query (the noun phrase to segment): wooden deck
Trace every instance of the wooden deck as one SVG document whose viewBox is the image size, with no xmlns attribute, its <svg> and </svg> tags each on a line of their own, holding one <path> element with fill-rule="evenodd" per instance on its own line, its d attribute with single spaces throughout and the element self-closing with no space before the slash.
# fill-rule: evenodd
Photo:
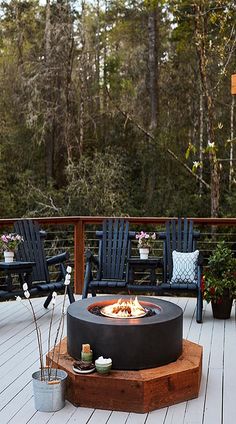
<svg viewBox="0 0 236 424">
<path fill-rule="evenodd" d="M 90 424 L 201 424 L 233 424 L 236 420 L 236 339 L 235 316 L 234 307 L 230 320 L 213 320 L 210 305 L 204 304 L 204 321 L 202 325 L 196 323 L 194 313 L 197 299 L 189 298 L 167 298 L 183 307 L 184 313 L 184 338 L 203 345 L 203 372 L 200 393 L 197 399 L 154 411 L 148 414 L 140 414 L 83 408 L 77 408 L 68 402 L 63 410 L 53 413 L 39 413 L 34 408 L 31 378 L 32 373 L 38 369 L 38 356 L 35 333 L 30 313 L 21 303 L 14 301 L 0 303 L 0 423 L 35 424 L 63 424 L 67 423 Z M 33 299 L 37 317 L 41 326 L 45 354 L 47 349 L 47 330 L 51 312 L 43 309 L 43 298 Z M 59 295 L 55 316 L 58 321 L 60 314 L 60 304 L 63 298 Z M 55 322 L 54 333 L 56 328 Z"/>
</svg>

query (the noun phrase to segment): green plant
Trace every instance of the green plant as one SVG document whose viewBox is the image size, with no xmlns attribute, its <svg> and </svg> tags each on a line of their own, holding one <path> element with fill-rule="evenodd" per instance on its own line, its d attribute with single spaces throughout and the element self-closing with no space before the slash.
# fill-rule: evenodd
<svg viewBox="0 0 236 424">
<path fill-rule="evenodd" d="M 17 234 L 11 233 L 9 234 L 3 234 L 0 238 L 0 248 L 2 252 L 5 251 L 10 251 L 15 252 L 19 244 L 23 241 L 23 237 Z"/>
<path fill-rule="evenodd" d="M 204 299 L 208 302 L 212 301 L 217 303 L 221 303 L 224 296 L 236 297 L 236 261 L 233 256 L 232 252 L 226 245 L 224 241 L 217 243 L 216 249 L 213 252 L 209 258 L 208 263 L 208 267 L 206 272 L 203 278 L 202 286 Z"/>
<path fill-rule="evenodd" d="M 136 236 L 135 236 L 138 241 L 138 249 L 143 248 L 147 248 L 151 249 L 156 239 L 156 233 L 151 234 L 141 231 L 141 232 L 136 234 Z"/>
</svg>

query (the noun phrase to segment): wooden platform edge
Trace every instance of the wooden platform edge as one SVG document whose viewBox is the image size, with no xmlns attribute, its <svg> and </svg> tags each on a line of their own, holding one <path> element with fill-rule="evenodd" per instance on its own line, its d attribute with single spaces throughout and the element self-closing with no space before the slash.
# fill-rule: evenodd
<svg viewBox="0 0 236 424">
<path fill-rule="evenodd" d="M 96 372 L 91 374 L 76 374 L 72 368 L 74 359 L 69 356 L 67 352 L 67 342 L 65 337 L 62 342 L 60 351 L 59 368 L 65 370 L 68 374 L 67 391 L 66 398 L 76 406 L 132 412 L 144 413 L 198 397 L 200 386 L 202 370 L 202 359 L 203 347 L 197 344 L 183 339 L 183 353 L 177 361 L 161 367 L 151 369 L 135 371 L 120 371 L 112 370 L 110 374 L 106 376 L 100 375 Z M 51 354 L 51 351 L 47 356 L 47 363 Z M 54 361 L 53 366 L 56 365 Z"/>
</svg>

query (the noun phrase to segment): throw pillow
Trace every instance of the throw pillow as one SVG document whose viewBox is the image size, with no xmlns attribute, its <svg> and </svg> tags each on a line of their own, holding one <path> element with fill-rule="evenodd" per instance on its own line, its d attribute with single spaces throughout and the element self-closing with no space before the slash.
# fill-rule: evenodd
<svg viewBox="0 0 236 424">
<path fill-rule="evenodd" d="M 196 285 L 197 279 L 197 266 L 199 253 L 199 249 L 193 252 L 187 253 L 178 252 L 174 250 L 172 253 L 173 263 L 173 270 L 172 277 L 170 283 L 195 283 Z"/>
</svg>

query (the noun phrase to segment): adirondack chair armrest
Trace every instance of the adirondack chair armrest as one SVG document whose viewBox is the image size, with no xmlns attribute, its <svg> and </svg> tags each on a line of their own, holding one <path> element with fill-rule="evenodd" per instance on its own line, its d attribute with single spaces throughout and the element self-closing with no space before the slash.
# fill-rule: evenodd
<svg viewBox="0 0 236 424">
<path fill-rule="evenodd" d="M 56 255 L 47 259 L 47 264 L 48 266 L 53 265 L 60 264 L 64 262 L 69 259 L 69 253 L 67 252 L 63 252 L 63 253 Z"/>
<path fill-rule="evenodd" d="M 166 233 L 164 232 L 158 232 L 160 233 L 157 232 L 156 234 L 158 239 L 161 240 L 165 240 L 166 238 Z"/>
<path fill-rule="evenodd" d="M 195 239 L 199 239 L 201 234 L 200 231 L 194 230 L 193 231 L 193 236 Z"/>
<path fill-rule="evenodd" d="M 91 251 L 89 250 L 87 250 L 86 253 L 86 262 L 88 262 L 92 263 L 97 267 L 99 267 L 99 261 L 97 257 L 93 255 Z"/>
</svg>

